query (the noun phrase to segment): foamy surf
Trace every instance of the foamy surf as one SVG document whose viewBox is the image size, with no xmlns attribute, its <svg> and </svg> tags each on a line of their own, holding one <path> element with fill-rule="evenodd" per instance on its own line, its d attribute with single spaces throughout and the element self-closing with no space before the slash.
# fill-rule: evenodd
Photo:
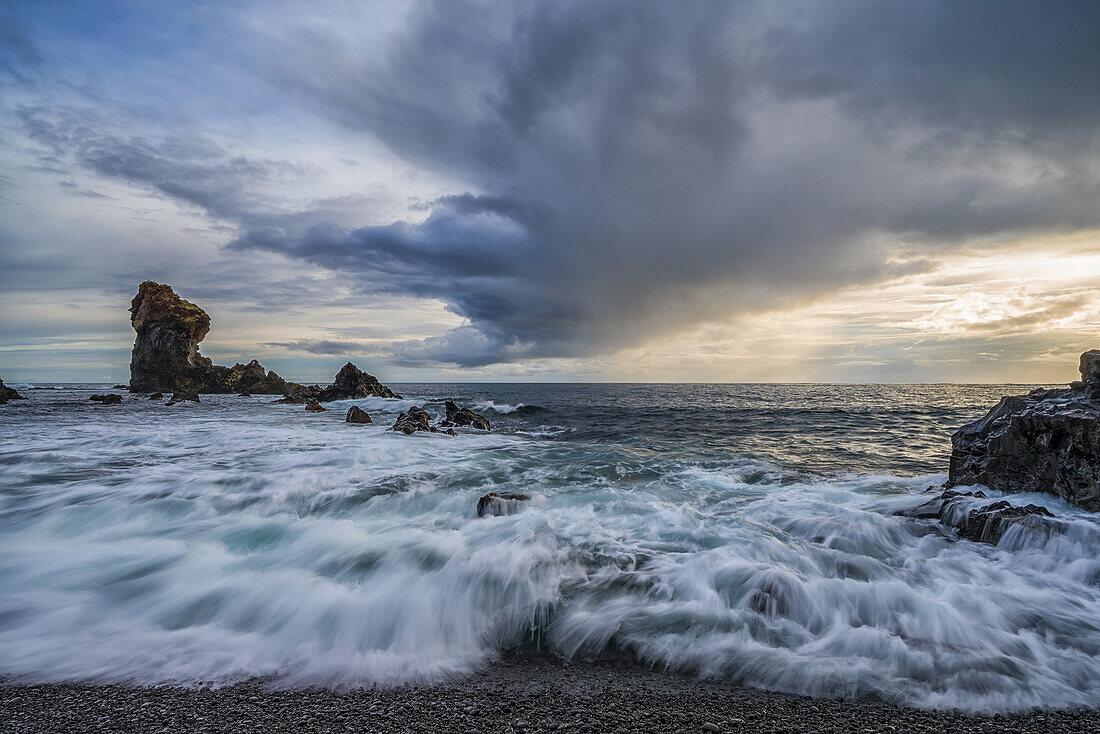
<svg viewBox="0 0 1100 734">
<path fill-rule="evenodd" d="M 347 426 L 339 410 L 317 415 L 255 399 L 213 395 L 182 412 L 135 398 L 116 408 L 86 405 L 86 393 L 45 390 L 0 423 L 0 676 L 30 681 L 235 682 L 260 675 L 282 685 L 343 688 L 435 679 L 476 670 L 505 649 L 530 644 L 576 660 L 616 649 L 653 665 L 766 689 L 822 696 L 876 696 L 907 705 L 991 711 L 1100 704 L 1100 528 L 1094 518 L 1050 498 L 1043 499 L 1067 526 L 1056 536 L 1007 534 L 998 547 L 957 540 L 936 525 L 896 514 L 925 500 L 922 490 L 943 476 L 901 477 L 878 473 L 821 474 L 730 452 L 703 454 L 588 439 L 557 440 L 505 432 L 409 437 L 388 432 L 384 419 L 410 401 L 355 401 L 380 416 L 373 425 Z M 477 498 L 488 491 L 530 493 L 534 498 L 513 516 L 476 518 Z M 416 394 L 410 399 L 439 415 L 441 400 Z"/>
</svg>

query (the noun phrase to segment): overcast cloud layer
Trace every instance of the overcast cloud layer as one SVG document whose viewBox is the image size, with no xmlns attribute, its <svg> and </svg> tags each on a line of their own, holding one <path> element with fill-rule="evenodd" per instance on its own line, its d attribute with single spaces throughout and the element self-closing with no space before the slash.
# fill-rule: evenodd
<svg viewBox="0 0 1100 734">
<path fill-rule="evenodd" d="M 290 333 L 263 344 L 310 354 L 364 353 L 391 365 L 427 369 L 604 357 L 742 315 L 810 307 L 839 293 L 938 271 L 949 258 L 1100 228 L 1099 5 L 1080 2 L 761 3 L 555 2 L 449 2 L 336 7 L 261 4 L 112 11 L 62 4 L 49 12 L 29 4 L 9 7 L 2 40 L 4 137 L 16 143 L 5 163 L 0 193 L 21 205 L 34 195 L 34 177 L 52 175 L 67 200 L 120 199 L 113 186 L 171 203 L 204 223 L 211 262 L 264 264 L 245 300 L 273 306 L 275 296 L 311 298 L 306 281 L 332 276 L 346 299 L 405 298 L 442 305 L 455 319 L 435 330 L 411 325 L 400 334 Z M 65 250 L 36 258 L 34 218 L 0 228 L 5 288 L 43 288 Z M 1090 280 L 1058 303 L 1084 308 L 1097 284 Z M 216 275 L 193 275 L 192 293 L 219 292 Z M 130 290 L 140 264 L 101 287 Z M 119 247 L 104 233 L 70 249 Z M 115 39 L 133 42 L 133 52 L 113 50 Z"/>
</svg>

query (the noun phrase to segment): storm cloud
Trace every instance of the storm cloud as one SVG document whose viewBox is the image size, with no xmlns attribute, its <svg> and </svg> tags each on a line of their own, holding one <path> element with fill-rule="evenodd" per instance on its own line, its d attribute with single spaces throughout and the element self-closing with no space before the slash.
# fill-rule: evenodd
<svg viewBox="0 0 1100 734">
<path fill-rule="evenodd" d="M 480 366 L 542 358 L 607 355 L 705 323 L 772 308 L 802 306 L 843 289 L 928 270 L 943 256 L 1021 237 L 1073 232 L 1100 227 L 1100 97 L 1097 93 L 1099 7 L 1089 3 L 987 2 L 675 3 L 669 2 L 422 2 L 394 7 L 399 19 L 381 32 L 358 18 L 318 17 L 255 6 L 239 29 L 227 21 L 220 37 L 236 33 L 233 59 L 264 84 L 272 99 L 345 135 L 379 142 L 403 161 L 452 182 L 447 193 L 409 204 L 406 217 L 382 219 L 375 201 L 358 194 L 303 201 L 289 192 L 325 171 L 298 160 L 243 154 L 183 123 L 152 124 L 159 134 L 134 134 L 124 122 L 63 105 L 22 106 L 20 124 L 48 158 L 185 203 L 233 230 L 223 243 L 230 255 L 264 251 L 345 274 L 360 295 L 436 299 L 464 322 L 443 335 L 394 341 L 382 353 L 395 364 Z M 340 338 L 271 343 L 325 355 L 362 345 Z M 37 65 L 38 53 L 29 37 L 11 33 L 7 45 Z M 72 195 L 96 195 L 71 181 L 60 185 Z"/>
<path fill-rule="evenodd" d="M 1095 68 L 1100 68 L 1100 46 L 1086 37 L 1100 18 L 1100 9 L 1085 3 L 830 3 L 790 4 L 545 2 L 521 4 L 422 3 L 409 13 L 407 29 L 376 50 L 322 35 L 289 31 L 279 39 L 288 60 L 271 72 L 278 85 L 339 125 L 376 136 L 404 157 L 464 181 L 475 194 L 440 199 L 423 222 L 363 227 L 247 228 L 231 246 L 266 249 L 360 274 L 371 287 L 440 299 L 470 324 L 438 339 L 402 347 L 410 360 L 437 350 L 440 359 L 470 366 L 527 357 L 587 355 L 620 348 L 690 323 L 787 302 L 922 267 L 923 257 L 977 238 L 1086 228 L 1100 225 Z"/>
</svg>

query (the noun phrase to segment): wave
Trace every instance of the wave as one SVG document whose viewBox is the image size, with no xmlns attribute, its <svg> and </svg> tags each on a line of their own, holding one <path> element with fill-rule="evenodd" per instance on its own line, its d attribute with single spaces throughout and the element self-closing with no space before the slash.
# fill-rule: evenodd
<svg viewBox="0 0 1100 734">
<path fill-rule="evenodd" d="M 394 435 L 381 425 L 347 426 L 336 413 L 311 416 L 229 398 L 164 420 L 164 411 L 137 401 L 129 412 L 56 412 L 49 426 L 9 421 L 0 426 L 0 581 L 0 675 L 27 681 L 91 680 L 151 683 L 230 683 L 260 675 L 284 685 L 356 686 L 434 680 L 475 670 L 506 649 L 534 642 L 562 657 L 581 660 L 619 649 L 648 664 L 767 689 L 827 697 L 877 696 L 899 704 L 980 711 L 1100 705 L 1100 527 L 1095 518 L 1050 499 L 1067 532 L 1047 536 L 1007 534 L 998 547 L 956 540 L 948 529 L 895 514 L 926 499 L 919 490 L 941 477 L 799 473 L 761 460 L 733 457 L 705 462 L 611 445 L 490 433 L 451 437 Z M 477 498 L 490 491 L 530 494 L 516 515 L 477 518 Z"/>
</svg>

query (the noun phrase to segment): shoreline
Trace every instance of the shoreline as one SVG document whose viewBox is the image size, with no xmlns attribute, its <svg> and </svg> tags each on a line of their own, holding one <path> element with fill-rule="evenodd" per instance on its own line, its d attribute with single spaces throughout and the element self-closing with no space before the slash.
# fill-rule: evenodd
<svg viewBox="0 0 1100 734">
<path fill-rule="evenodd" d="M 701 731 L 806 732 L 979 732 L 1002 731 L 1067 732 L 1100 730 L 1100 709 L 1035 710 L 1016 714 L 979 714 L 901 707 L 874 699 L 825 699 L 756 690 L 731 683 L 706 681 L 617 662 L 570 663 L 550 656 L 524 652 L 508 654 L 481 671 L 459 678 L 431 684 L 371 688 L 337 692 L 319 688 L 285 689 L 250 681 L 219 688 L 75 683 L 24 684 L 0 680 L 0 730 L 24 733 L 114 731 L 139 732 L 295 732 L 457 732 L 464 734 L 499 732 L 697 732 Z"/>
</svg>

